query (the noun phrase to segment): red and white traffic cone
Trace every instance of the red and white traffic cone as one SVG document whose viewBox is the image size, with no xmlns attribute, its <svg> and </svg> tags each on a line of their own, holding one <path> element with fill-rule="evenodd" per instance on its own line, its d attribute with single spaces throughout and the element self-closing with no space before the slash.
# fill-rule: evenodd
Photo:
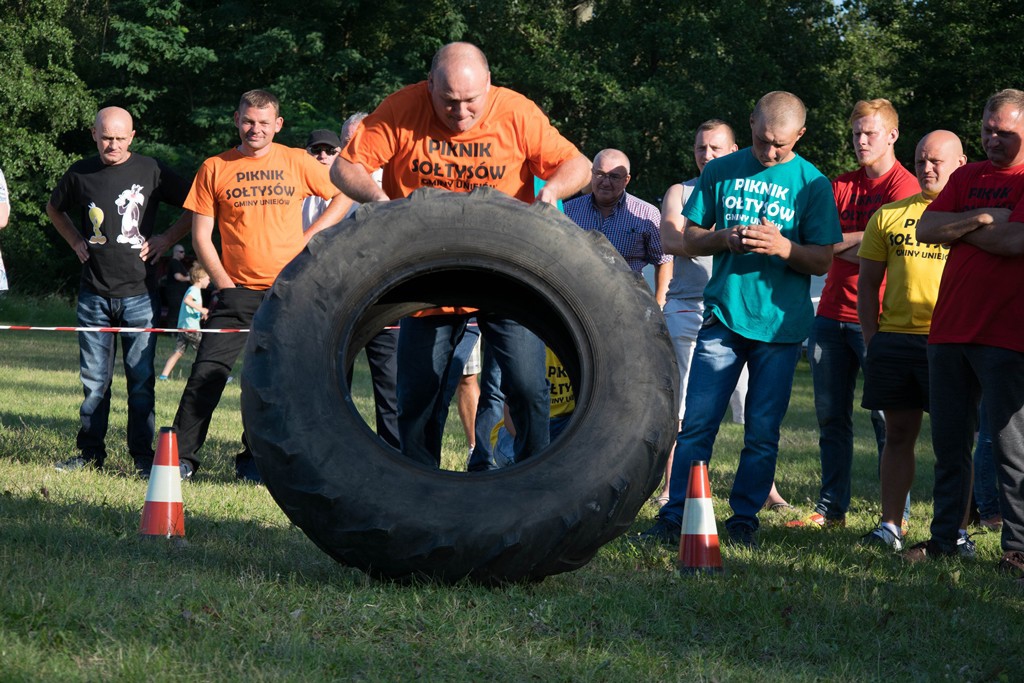
<svg viewBox="0 0 1024 683">
<path fill-rule="evenodd" d="M 139 532 L 141 536 L 184 537 L 184 520 L 180 470 L 176 436 L 176 430 L 171 427 L 161 427 L 157 448 L 150 476 Z"/>
<path fill-rule="evenodd" d="M 681 573 L 691 574 L 700 573 L 722 573 L 723 569 L 716 524 L 711 496 L 707 465 L 706 461 L 693 460 L 691 464 L 686 500 L 683 517 L 678 560 L 678 568 Z"/>
</svg>

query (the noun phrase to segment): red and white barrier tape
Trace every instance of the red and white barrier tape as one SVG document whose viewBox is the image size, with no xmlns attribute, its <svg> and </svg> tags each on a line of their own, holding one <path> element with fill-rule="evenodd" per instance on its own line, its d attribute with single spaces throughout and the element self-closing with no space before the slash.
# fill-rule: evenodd
<svg viewBox="0 0 1024 683">
<path fill-rule="evenodd" d="M 10 325 L 0 325 L 0 331 L 6 330 L 17 331 L 46 331 L 69 332 L 95 332 L 118 333 L 181 333 L 186 332 L 219 333 L 248 333 L 250 329 L 201 329 L 197 330 L 184 328 L 142 328 L 120 327 L 71 327 L 59 326 L 53 327 Z"/>
</svg>

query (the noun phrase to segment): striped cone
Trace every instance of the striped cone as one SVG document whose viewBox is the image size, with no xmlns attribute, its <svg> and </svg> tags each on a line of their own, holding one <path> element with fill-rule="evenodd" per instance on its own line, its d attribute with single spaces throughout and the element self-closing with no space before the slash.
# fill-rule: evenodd
<svg viewBox="0 0 1024 683">
<path fill-rule="evenodd" d="M 686 500 L 683 517 L 678 560 L 678 568 L 681 573 L 693 574 L 705 572 L 722 574 L 723 570 L 716 524 L 713 509 L 706 461 L 693 460 L 691 464 Z"/>
<path fill-rule="evenodd" d="M 171 427 L 161 427 L 158 443 L 147 492 L 139 532 L 141 536 L 184 537 L 184 518 L 176 430 Z"/>
</svg>

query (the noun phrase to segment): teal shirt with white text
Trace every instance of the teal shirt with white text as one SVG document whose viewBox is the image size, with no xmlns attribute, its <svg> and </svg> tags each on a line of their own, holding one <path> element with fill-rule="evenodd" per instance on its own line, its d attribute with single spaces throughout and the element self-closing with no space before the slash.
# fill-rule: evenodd
<svg viewBox="0 0 1024 683">
<path fill-rule="evenodd" d="M 762 216 L 779 227 L 782 234 L 794 243 L 805 245 L 831 245 L 842 241 L 842 236 L 831 184 L 814 166 L 798 155 L 783 164 L 765 168 L 754 156 L 750 147 L 713 160 L 705 168 L 683 211 L 684 216 L 701 227 L 718 229 L 761 223 Z M 780 257 L 757 254 L 735 254 L 728 250 L 714 255 L 712 274 L 705 290 L 706 316 L 714 315 L 733 332 L 752 340 L 779 343 L 799 343 L 808 336 L 813 318 L 813 308 L 809 296 L 810 276 L 792 269 Z"/>
</svg>

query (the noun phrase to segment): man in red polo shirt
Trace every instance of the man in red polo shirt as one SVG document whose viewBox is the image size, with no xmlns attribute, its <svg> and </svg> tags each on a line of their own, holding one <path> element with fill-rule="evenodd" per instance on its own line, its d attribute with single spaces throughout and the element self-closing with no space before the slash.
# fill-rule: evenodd
<svg viewBox="0 0 1024 683">
<path fill-rule="evenodd" d="M 935 454 L 934 509 L 930 539 L 912 547 L 904 554 L 908 562 L 957 554 L 958 528 L 971 499 L 973 438 L 978 426 L 977 409 L 980 398 L 984 403 L 998 471 L 1003 520 L 1001 569 L 1024 579 L 1024 381 L 1024 252 L 1024 92 L 1008 88 L 990 97 L 983 112 L 981 134 L 987 161 L 969 164 L 953 173 L 945 188 L 929 206 L 919 222 L 916 235 L 919 242 L 951 245 L 934 309 L 928 347 L 932 441 Z"/>
<path fill-rule="evenodd" d="M 899 136 L 897 112 L 889 101 L 882 98 L 856 102 L 850 117 L 853 145 L 859 169 L 838 176 L 832 183 L 844 239 L 834 247 L 834 255 L 808 341 L 808 353 L 813 379 L 815 407 L 818 422 L 822 480 L 818 501 L 809 517 L 791 522 L 789 526 L 844 526 L 851 495 L 851 474 L 853 455 L 853 421 L 854 395 L 858 372 L 863 367 L 866 350 L 857 312 L 858 250 L 868 219 L 883 205 L 917 194 L 920 190 L 916 178 L 897 161 L 893 147 Z M 881 415 L 876 410 L 871 414 L 880 455 L 884 442 L 885 426 Z"/>
</svg>

